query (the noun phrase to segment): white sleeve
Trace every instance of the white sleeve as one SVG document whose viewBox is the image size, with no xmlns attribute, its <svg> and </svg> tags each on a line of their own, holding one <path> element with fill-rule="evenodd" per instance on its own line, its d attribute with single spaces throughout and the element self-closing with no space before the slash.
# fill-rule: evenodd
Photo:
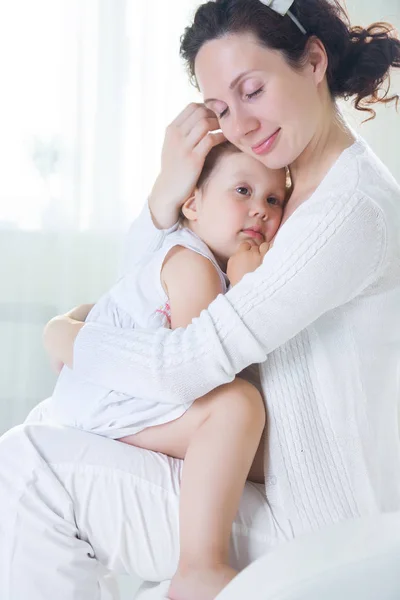
<svg viewBox="0 0 400 600">
<path fill-rule="evenodd" d="M 359 294 L 378 277 L 386 249 L 385 224 L 382 213 L 369 199 L 353 196 L 344 201 L 304 203 L 281 228 L 273 248 L 266 256 L 262 265 L 253 273 L 247 275 L 224 296 L 220 294 L 207 309 L 185 329 L 152 331 L 115 329 L 95 323 L 87 323 L 77 336 L 74 348 L 74 368 L 81 377 L 110 389 L 114 389 L 136 397 L 158 398 L 167 403 L 179 404 L 199 397 L 220 385 L 230 381 L 248 365 L 265 361 L 268 354 L 304 329 L 326 312 L 347 302 Z"/>
<path fill-rule="evenodd" d="M 130 267 L 140 262 L 143 256 L 148 253 L 158 250 L 162 245 L 166 236 L 177 229 L 178 223 L 167 230 L 160 230 L 154 224 L 147 200 L 142 211 L 132 224 L 127 234 L 125 243 L 122 270 L 122 274 L 128 272 Z"/>
</svg>

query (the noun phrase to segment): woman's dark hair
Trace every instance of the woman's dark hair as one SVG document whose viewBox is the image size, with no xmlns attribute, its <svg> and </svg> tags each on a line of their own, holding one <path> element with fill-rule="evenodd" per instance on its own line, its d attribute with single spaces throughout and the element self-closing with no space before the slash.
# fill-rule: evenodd
<svg viewBox="0 0 400 600">
<path fill-rule="evenodd" d="M 206 42 L 236 33 L 253 33 L 258 39 L 260 44 L 268 48 L 280 50 L 290 66 L 299 69 L 304 63 L 309 38 L 315 36 L 324 44 L 328 57 L 327 80 L 332 97 L 348 99 L 355 96 L 354 103 L 356 109 L 371 112 L 371 118 L 375 118 L 375 111 L 371 108 L 372 104 L 395 102 L 397 107 L 399 99 L 397 93 L 389 97 L 391 67 L 400 68 L 400 40 L 396 31 L 392 25 L 383 22 L 375 23 L 365 29 L 361 27 L 352 27 L 346 12 L 337 0 L 296 0 L 290 9 L 308 33 L 303 34 L 288 16 L 282 16 L 263 4 L 260 0 L 213 0 L 199 6 L 195 14 L 193 24 L 186 29 L 181 39 L 180 53 L 186 63 L 192 82 L 197 86 L 194 67 L 196 56 L 200 49 Z"/>
</svg>

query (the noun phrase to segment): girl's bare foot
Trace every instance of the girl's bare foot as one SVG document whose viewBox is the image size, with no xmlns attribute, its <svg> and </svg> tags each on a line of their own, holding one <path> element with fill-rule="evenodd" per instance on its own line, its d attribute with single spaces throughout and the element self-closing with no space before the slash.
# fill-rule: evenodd
<svg viewBox="0 0 400 600">
<path fill-rule="evenodd" d="M 178 569 L 171 582 L 168 594 L 169 600 L 213 600 L 224 587 L 237 575 L 237 571 L 226 565 L 218 565 L 211 567 L 206 567 L 195 569 Z"/>
</svg>

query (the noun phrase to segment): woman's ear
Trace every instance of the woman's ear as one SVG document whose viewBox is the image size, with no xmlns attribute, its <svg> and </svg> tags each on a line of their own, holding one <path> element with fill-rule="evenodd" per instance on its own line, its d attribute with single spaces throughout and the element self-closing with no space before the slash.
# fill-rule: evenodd
<svg viewBox="0 0 400 600">
<path fill-rule="evenodd" d="M 314 36 L 309 39 L 308 44 L 308 62 L 311 67 L 314 80 L 317 85 L 323 81 L 327 70 L 328 64 L 328 60 L 326 50 L 324 44 L 318 38 Z"/>
<path fill-rule="evenodd" d="M 186 219 L 190 221 L 198 221 L 198 210 L 199 194 L 197 189 L 192 196 L 186 200 L 181 209 L 182 212 Z"/>
</svg>

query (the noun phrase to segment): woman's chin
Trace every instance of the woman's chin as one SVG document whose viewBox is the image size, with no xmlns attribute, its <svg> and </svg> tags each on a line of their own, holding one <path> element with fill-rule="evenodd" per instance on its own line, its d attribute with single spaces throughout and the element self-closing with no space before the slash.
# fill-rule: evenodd
<svg viewBox="0 0 400 600">
<path fill-rule="evenodd" d="M 289 155 L 289 152 L 284 152 L 276 149 L 265 155 L 258 156 L 254 155 L 254 157 L 258 159 L 266 167 L 273 170 L 278 170 L 287 167 L 292 161 L 292 156 Z"/>
</svg>

